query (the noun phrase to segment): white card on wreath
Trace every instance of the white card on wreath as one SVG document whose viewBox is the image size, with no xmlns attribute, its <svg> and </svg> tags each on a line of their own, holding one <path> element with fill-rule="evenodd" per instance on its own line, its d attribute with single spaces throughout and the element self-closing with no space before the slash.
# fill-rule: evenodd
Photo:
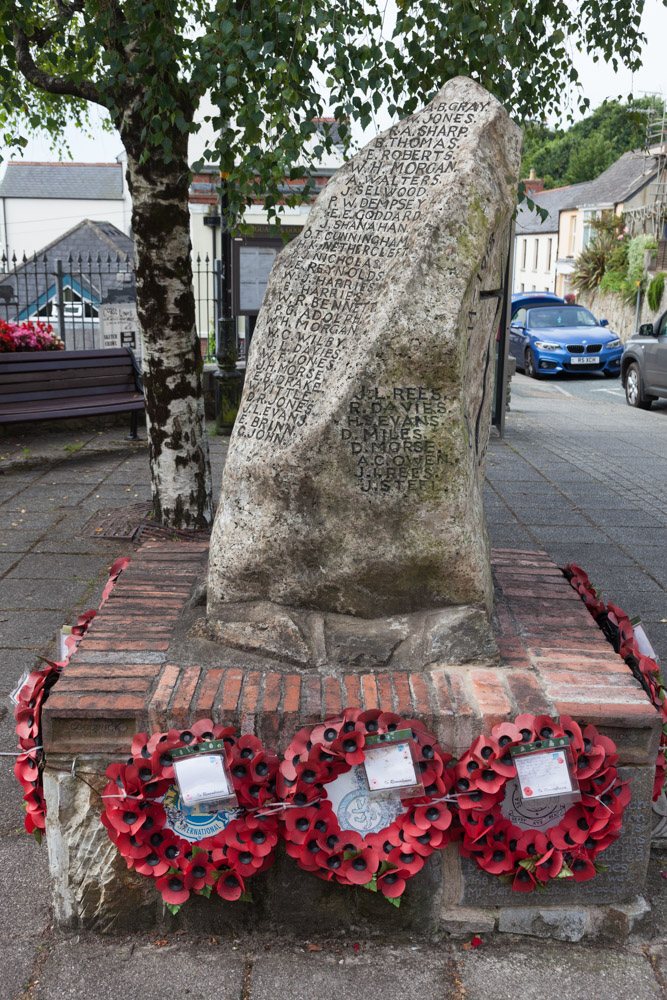
<svg viewBox="0 0 667 1000">
<path fill-rule="evenodd" d="M 518 779 L 520 784 L 522 799 L 532 799 L 567 794 L 573 791 L 567 759 L 564 750 L 558 749 L 538 752 L 514 757 L 513 762 L 516 766 Z"/>
<path fill-rule="evenodd" d="M 414 786 L 419 783 L 416 773 L 409 742 L 405 741 L 365 749 L 365 770 L 370 791 L 376 791 Z"/>
<path fill-rule="evenodd" d="M 182 800 L 188 806 L 197 803 L 230 797 L 231 792 L 225 771 L 222 756 L 218 754 L 197 754 L 174 761 L 174 768 Z"/>
</svg>

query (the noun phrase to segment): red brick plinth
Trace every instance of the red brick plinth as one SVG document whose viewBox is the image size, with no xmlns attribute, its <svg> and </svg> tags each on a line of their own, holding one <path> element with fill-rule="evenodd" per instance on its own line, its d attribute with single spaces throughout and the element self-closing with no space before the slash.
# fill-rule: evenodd
<svg viewBox="0 0 667 1000">
<path fill-rule="evenodd" d="M 581 722 L 593 724 L 616 739 L 621 764 L 646 765 L 655 759 L 660 729 L 659 716 L 621 658 L 612 649 L 561 572 L 544 553 L 503 550 L 493 551 L 493 565 L 497 586 L 495 623 L 502 667 L 490 669 L 473 665 L 435 666 L 418 673 L 398 670 L 342 674 L 299 672 L 290 666 L 279 672 L 225 666 L 223 647 L 216 666 L 183 664 L 172 654 L 179 618 L 206 563 L 207 543 L 147 543 L 138 551 L 80 645 L 45 706 L 42 731 L 47 752 L 127 754 L 134 732 L 182 728 L 206 716 L 256 734 L 268 744 L 283 750 L 298 727 L 334 716 L 345 706 L 378 707 L 422 720 L 438 734 L 442 747 L 457 755 L 468 747 L 475 736 L 499 722 L 525 712 L 555 716 L 565 712 Z"/>
</svg>

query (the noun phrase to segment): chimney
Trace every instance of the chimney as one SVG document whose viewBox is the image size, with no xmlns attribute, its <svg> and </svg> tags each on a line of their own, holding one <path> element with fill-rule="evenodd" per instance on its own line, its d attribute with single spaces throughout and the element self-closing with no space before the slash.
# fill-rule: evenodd
<svg viewBox="0 0 667 1000">
<path fill-rule="evenodd" d="M 530 168 L 529 178 L 522 180 L 525 188 L 525 193 L 529 196 L 540 192 L 544 190 L 544 183 L 542 179 L 536 177 L 534 168 Z"/>
</svg>

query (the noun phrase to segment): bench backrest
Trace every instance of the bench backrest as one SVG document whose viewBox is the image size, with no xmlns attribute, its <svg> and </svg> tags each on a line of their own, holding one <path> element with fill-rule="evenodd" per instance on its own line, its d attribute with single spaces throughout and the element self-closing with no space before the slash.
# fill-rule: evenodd
<svg viewBox="0 0 667 1000">
<path fill-rule="evenodd" d="M 140 391 L 140 381 L 137 376 L 133 356 L 126 347 L 106 350 L 72 351 L 16 352 L 0 354 L 0 399 L 7 403 L 29 403 L 61 398 L 66 399 L 89 396 L 115 395 Z"/>
</svg>

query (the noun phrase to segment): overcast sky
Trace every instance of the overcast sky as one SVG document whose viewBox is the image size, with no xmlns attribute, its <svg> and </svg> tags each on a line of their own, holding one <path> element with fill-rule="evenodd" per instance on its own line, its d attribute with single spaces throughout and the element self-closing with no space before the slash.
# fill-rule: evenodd
<svg viewBox="0 0 667 1000">
<path fill-rule="evenodd" d="M 585 94 L 590 98 L 592 108 L 596 107 L 607 98 L 627 97 L 632 93 L 638 98 L 647 92 L 665 95 L 666 78 L 665 73 L 665 41 L 667 37 L 667 9 L 660 0 L 647 0 L 643 19 L 642 28 L 647 37 L 642 70 L 634 74 L 624 69 L 615 75 L 611 67 L 581 55 L 576 55 L 575 62 L 580 74 Z M 93 109 L 93 138 L 88 138 L 72 127 L 67 134 L 73 160 L 81 162 L 112 162 L 122 149 L 119 135 L 104 132 L 100 124 L 100 113 Z M 24 159 L 34 161 L 53 161 L 59 158 L 51 149 L 49 139 L 45 137 L 32 138 L 24 152 Z M 567 94 L 570 103 L 575 103 L 575 94 Z M 382 129 L 387 126 L 387 118 L 378 123 Z M 373 133 L 371 129 L 366 131 L 365 138 L 370 139 Z M 199 153 L 198 148 L 194 153 L 195 158 Z"/>
</svg>

